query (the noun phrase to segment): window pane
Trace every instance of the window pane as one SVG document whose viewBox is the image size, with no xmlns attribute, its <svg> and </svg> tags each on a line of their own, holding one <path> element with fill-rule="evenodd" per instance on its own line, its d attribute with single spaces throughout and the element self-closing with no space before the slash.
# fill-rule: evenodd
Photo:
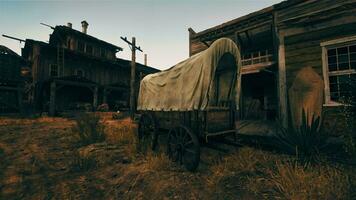
<svg viewBox="0 0 356 200">
<path fill-rule="evenodd" d="M 356 60 L 355 62 L 351 62 L 350 65 L 351 69 L 352 69 L 356 70 Z"/>
<path fill-rule="evenodd" d="M 345 54 L 349 53 L 348 52 L 348 48 L 346 47 L 341 47 L 343 48 L 338 48 L 337 51 L 338 55 Z"/>
<path fill-rule="evenodd" d="M 330 84 L 330 92 L 337 92 L 338 91 L 338 87 L 337 84 Z"/>
<path fill-rule="evenodd" d="M 330 56 L 336 56 L 336 49 L 329 49 L 327 53 L 329 57 Z"/>
<path fill-rule="evenodd" d="M 331 100 L 336 101 L 337 101 L 339 97 L 338 93 L 336 93 L 332 92 L 334 93 L 330 92 L 330 94 Z"/>
<path fill-rule="evenodd" d="M 356 61 L 356 53 L 351 53 L 350 56 L 350 60 L 352 61 Z"/>
<path fill-rule="evenodd" d="M 349 47 L 350 51 L 350 53 L 356 53 L 356 45 L 353 45 Z"/>
<path fill-rule="evenodd" d="M 339 55 L 338 58 L 338 62 L 341 63 L 345 63 L 349 62 L 349 59 L 347 54 L 342 54 L 344 55 Z"/>
<path fill-rule="evenodd" d="M 349 63 L 339 63 L 339 67 L 338 65 L 339 70 L 348 70 L 349 68 Z"/>
<path fill-rule="evenodd" d="M 337 71 L 337 65 L 336 64 L 333 64 L 329 65 L 329 71 Z"/>
<path fill-rule="evenodd" d="M 336 57 L 337 56 L 329 56 L 328 59 L 328 63 L 331 64 L 335 64 L 337 62 Z"/>
<path fill-rule="evenodd" d="M 337 84 L 337 77 L 335 76 L 330 76 L 329 79 L 329 83 L 332 84 Z"/>
</svg>

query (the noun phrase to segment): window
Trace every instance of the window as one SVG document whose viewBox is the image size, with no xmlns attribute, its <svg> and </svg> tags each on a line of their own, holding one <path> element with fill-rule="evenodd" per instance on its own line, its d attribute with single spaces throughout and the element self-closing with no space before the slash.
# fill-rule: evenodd
<svg viewBox="0 0 356 200">
<path fill-rule="evenodd" d="M 86 47 L 86 53 L 92 55 L 93 53 L 93 47 L 92 46 L 87 44 Z"/>
<path fill-rule="evenodd" d="M 101 48 L 101 57 L 106 57 L 106 53 L 105 49 Z"/>
<path fill-rule="evenodd" d="M 52 77 L 57 77 L 58 75 L 58 65 L 56 64 L 50 64 L 49 68 L 50 70 L 49 71 L 49 75 Z"/>
<path fill-rule="evenodd" d="M 355 98 L 355 90 L 353 87 L 356 81 L 356 37 L 348 38 L 326 42 L 321 44 L 323 52 L 323 68 L 325 87 L 325 100 L 326 104 L 337 104 L 341 102 L 343 98 Z"/>
<path fill-rule="evenodd" d="M 84 47 L 85 49 L 84 44 L 84 43 L 80 41 L 78 41 L 78 51 L 83 52 L 84 52 Z"/>
</svg>

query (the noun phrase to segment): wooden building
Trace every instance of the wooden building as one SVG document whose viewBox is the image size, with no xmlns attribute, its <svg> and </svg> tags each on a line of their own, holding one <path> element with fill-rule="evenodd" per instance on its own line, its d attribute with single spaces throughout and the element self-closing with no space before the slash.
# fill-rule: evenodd
<svg viewBox="0 0 356 200">
<path fill-rule="evenodd" d="M 24 89 L 24 85 L 26 78 L 24 73 L 27 67 L 28 67 L 28 63 L 24 59 L 14 52 L 8 48 L 4 46 L 0 45 L 0 113 L 11 112 L 17 112 L 22 111 L 22 100 Z"/>
<path fill-rule="evenodd" d="M 32 69 L 33 83 L 35 88 L 34 97 L 36 103 L 36 107 L 41 110 L 48 110 L 52 115 L 57 111 L 84 109 L 96 109 L 99 104 L 107 103 L 111 109 L 124 109 L 128 107 L 129 97 L 130 61 L 117 58 L 115 54 L 123 49 L 87 34 L 88 22 L 82 21 L 82 32 L 73 29 L 70 23 L 66 26 L 58 26 L 54 27 L 48 43 L 27 39 L 21 55 L 32 63 Z M 137 80 L 147 74 L 159 71 L 159 70 L 137 63 Z"/>
<path fill-rule="evenodd" d="M 221 37 L 228 37 L 234 40 L 242 50 L 242 79 L 241 118 L 273 119 L 277 117 L 281 119 L 284 126 L 288 126 L 289 115 L 287 91 L 290 87 L 298 71 L 304 67 L 312 67 L 324 80 L 324 108 L 331 108 L 341 105 L 341 98 L 355 92 L 346 84 L 356 77 L 356 0 L 288 0 L 247 15 L 197 33 L 193 29 L 189 28 L 189 53 L 193 55 L 205 49 L 215 40 Z"/>
</svg>

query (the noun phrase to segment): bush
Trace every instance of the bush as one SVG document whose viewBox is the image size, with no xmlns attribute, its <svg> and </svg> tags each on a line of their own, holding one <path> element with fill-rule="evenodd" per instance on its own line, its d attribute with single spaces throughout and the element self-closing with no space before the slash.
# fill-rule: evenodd
<svg viewBox="0 0 356 200">
<path fill-rule="evenodd" d="M 81 115 L 75 119 L 76 123 L 76 125 L 73 129 L 75 130 L 72 130 L 78 134 L 78 138 L 81 145 L 86 145 L 104 141 L 105 139 L 104 131 L 104 127 L 100 122 L 100 117 L 96 115 L 92 114 L 83 114 Z"/>
<path fill-rule="evenodd" d="M 310 126 L 308 117 L 306 113 L 303 108 L 302 113 L 302 119 L 301 124 L 299 128 L 293 128 L 285 129 L 282 127 L 280 127 L 280 131 L 276 135 L 279 148 L 283 151 L 288 153 L 297 155 L 299 160 L 308 162 L 316 158 L 319 154 L 321 152 L 326 148 L 327 144 L 327 135 L 323 131 L 323 129 L 321 117 L 316 117 L 313 114 Z"/>
</svg>

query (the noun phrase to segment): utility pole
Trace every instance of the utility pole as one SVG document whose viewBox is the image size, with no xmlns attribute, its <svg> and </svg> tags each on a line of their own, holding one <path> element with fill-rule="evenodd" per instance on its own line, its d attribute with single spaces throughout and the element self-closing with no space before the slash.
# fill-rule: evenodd
<svg viewBox="0 0 356 200">
<path fill-rule="evenodd" d="M 136 109 L 136 80 L 135 82 L 136 74 L 136 50 L 138 50 L 142 52 L 141 48 L 136 46 L 136 41 L 135 37 L 132 37 L 132 42 L 129 42 L 125 36 L 125 38 L 121 37 L 121 39 L 127 43 L 131 49 L 132 53 L 131 68 L 130 90 L 130 116 L 133 121 Z"/>
</svg>

